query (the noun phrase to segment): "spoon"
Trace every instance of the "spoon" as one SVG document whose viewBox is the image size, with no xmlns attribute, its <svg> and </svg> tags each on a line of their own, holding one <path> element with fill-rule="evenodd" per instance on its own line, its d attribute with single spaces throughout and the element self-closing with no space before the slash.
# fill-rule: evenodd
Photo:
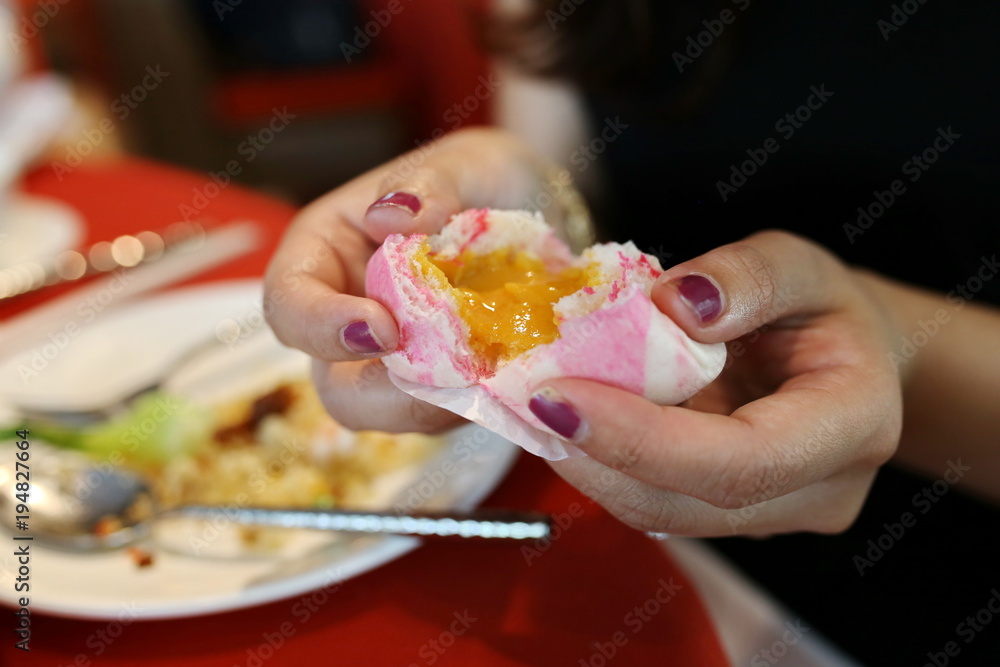
<svg viewBox="0 0 1000 667">
<path fill-rule="evenodd" d="M 25 535 L 69 551 L 88 551 L 112 549 L 130 544 L 150 534 L 152 522 L 165 517 L 184 517 L 205 520 L 219 519 L 238 524 L 360 533 L 407 535 L 432 538 L 484 538 L 518 541 L 544 539 L 550 535 L 551 517 L 540 513 L 488 510 L 403 514 L 385 512 L 249 507 L 222 507 L 191 505 L 160 509 L 156 507 L 150 487 L 136 474 L 104 464 L 97 464 L 84 457 L 61 457 L 59 465 L 33 466 L 28 500 L 27 531 L 17 525 L 15 506 L 15 479 L 9 468 L 0 468 L 0 518 L 5 526 L 17 535 Z"/>
<path fill-rule="evenodd" d="M 211 336 L 183 349 L 163 365 L 152 378 L 118 396 L 88 407 L 63 407 L 47 405 L 32 405 L 16 399 L 12 401 L 14 407 L 23 418 L 29 421 L 74 428 L 82 427 L 110 419 L 128 410 L 132 403 L 145 394 L 159 390 L 181 369 L 191 362 L 209 353 L 223 349 L 223 342 L 215 335 Z M 248 337 L 254 335 L 260 329 L 249 332 Z"/>
</svg>

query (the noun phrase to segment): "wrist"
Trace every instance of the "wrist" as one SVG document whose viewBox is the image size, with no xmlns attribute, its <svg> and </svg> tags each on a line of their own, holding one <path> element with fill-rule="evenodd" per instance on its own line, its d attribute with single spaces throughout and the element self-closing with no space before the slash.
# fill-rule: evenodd
<svg viewBox="0 0 1000 667">
<path fill-rule="evenodd" d="M 899 377 L 901 386 L 905 389 L 917 373 L 920 357 L 911 339 L 914 327 L 922 314 L 926 314 L 928 296 L 914 288 L 897 282 L 868 269 L 855 267 L 850 270 L 860 289 L 871 304 L 882 325 L 886 361 Z"/>
</svg>

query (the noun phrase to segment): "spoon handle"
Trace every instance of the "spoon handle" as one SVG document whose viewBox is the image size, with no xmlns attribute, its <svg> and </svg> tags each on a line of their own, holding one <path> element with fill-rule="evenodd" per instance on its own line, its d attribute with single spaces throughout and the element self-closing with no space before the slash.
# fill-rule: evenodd
<svg viewBox="0 0 1000 667">
<path fill-rule="evenodd" d="M 492 510 L 478 510 L 466 513 L 429 513 L 403 514 L 375 512 L 306 509 L 240 508 L 187 505 L 163 511 L 162 516 L 179 516 L 204 520 L 221 519 L 243 524 L 349 532 L 406 535 L 437 538 L 478 538 L 516 540 L 530 540 L 547 539 L 551 531 L 551 517 L 541 513 Z"/>
</svg>

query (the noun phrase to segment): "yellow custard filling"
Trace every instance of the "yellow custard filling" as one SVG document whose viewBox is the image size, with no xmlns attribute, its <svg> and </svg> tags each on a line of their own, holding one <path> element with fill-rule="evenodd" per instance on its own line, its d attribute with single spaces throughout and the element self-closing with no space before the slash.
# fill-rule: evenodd
<svg viewBox="0 0 1000 667">
<path fill-rule="evenodd" d="M 429 255 L 429 248 L 425 245 L 415 256 L 426 274 L 433 275 L 438 270 L 451 286 L 459 304 L 459 314 L 470 330 L 470 348 L 492 365 L 509 360 L 539 345 L 553 342 L 558 336 L 558 324 L 552 308 L 561 298 L 588 286 L 588 270 L 570 267 L 554 274 L 547 270 L 542 260 L 522 251 L 500 250 L 481 257 L 466 251 L 456 258 L 448 260 Z"/>
</svg>

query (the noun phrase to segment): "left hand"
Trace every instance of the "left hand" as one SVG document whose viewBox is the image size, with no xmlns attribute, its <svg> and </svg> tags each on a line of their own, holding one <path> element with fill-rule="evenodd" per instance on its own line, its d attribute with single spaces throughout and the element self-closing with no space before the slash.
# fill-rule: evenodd
<svg viewBox="0 0 1000 667">
<path fill-rule="evenodd" d="M 898 445 L 902 421 L 901 378 L 888 362 L 889 343 L 896 339 L 886 306 L 866 286 L 867 282 L 823 248 L 789 233 L 768 231 L 716 250 L 667 270 L 653 287 L 652 300 L 693 338 L 706 343 L 729 342 L 727 365 L 720 378 L 681 406 L 658 406 L 641 397 L 599 383 L 573 379 L 553 380 L 538 388 L 562 421 L 557 429 L 590 456 L 551 463 L 558 473 L 626 523 L 641 530 L 693 536 L 758 535 L 802 530 L 829 533 L 845 530 L 856 518 L 879 466 L 890 458 Z"/>
</svg>

